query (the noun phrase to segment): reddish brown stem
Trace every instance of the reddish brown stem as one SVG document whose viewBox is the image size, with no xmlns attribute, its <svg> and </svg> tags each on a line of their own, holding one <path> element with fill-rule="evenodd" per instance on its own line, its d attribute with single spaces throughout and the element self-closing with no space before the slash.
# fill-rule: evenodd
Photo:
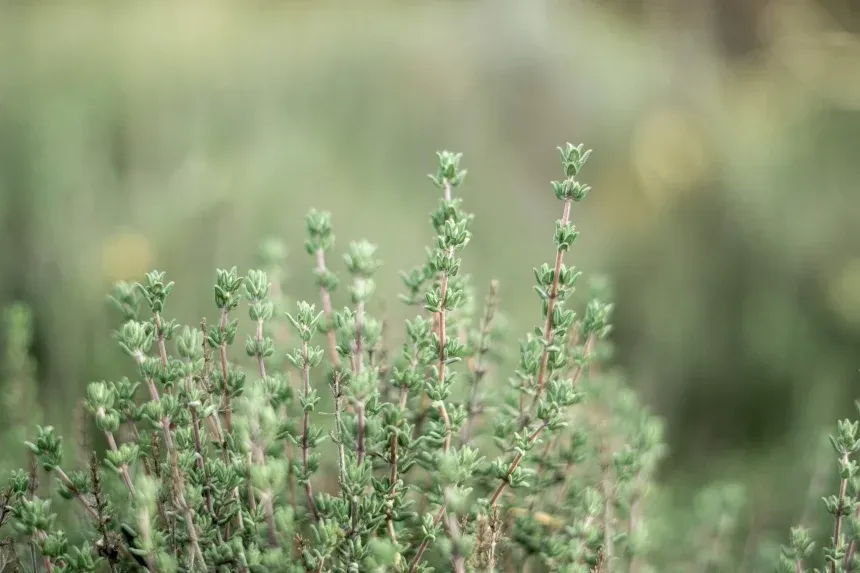
<svg viewBox="0 0 860 573">
<path fill-rule="evenodd" d="M 560 274 L 563 261 L 564 253 L 563 249 L 557 249 L 553 279 L 547 307 L 547 315 L 544 330 L 544 337 L 546 344 L 544 347 L 537 379 L 537 390 L 532 405 L 534 407 L 544 391 L 546 374 L 548 365 L 549 353 L 549 348 L 552 344 L 553 330 L 553 314 L 559 291 Z M 565 199 L 563 215 L 561 221 L 562 226 L 567 226 L 570 218 L 571 204 L 571 198 Z"/>
<path fill-rule="evenodd" d="M 331 296 L 328 290 L 325 286 L 320 286 L 320 292 L 324 314 L 327 324 L 327 330 L 326 334 L 328 342 L 328 348 L 333 367 L 336 367 L 340 362 L 335 333 L 331 323 L 333 316 Z M 317 271 L 321 276 L 328 271 L 325 260 L 325 252 L 322 248 L 318 248 L 315 253 L 317 266 Z"/>
<path fill-rule="evenodd" d="M 55 467 L 54 470 L 57 474 L 60 480 L 64 485 L 81 503 L 88 514 L 98 523 L 99 518 L 98 514 L 84 497 L 82 493 L 76 488 L 66 473 L 59 467 Z"/>
<path fill-rule="evenodd" d="M 257 357 L 258 369 L 261 380 L 265 381 L 266 375 L 266 371 L 265 362 L 261 353 Z M 261 346 L 263 339 L 263 319 L 258 319 L 256 327 L 256 342 Z"/>
<path fill-rule="evenodd" d="M 194 555 L 203 561 L 203 557 L 199 545 L 196 530 L 190 508 L 186 502 L 183 491 L 184 484 L 179 468 L 178 456 L 173 443 L 170 425 L 170 420 L 169 416 L 164 416 L 161 421 L 167 455 L 172 477 L 176 490 L 176 505 L 183 513 L 191 547 Z M 161 401 L 155 382 L 151 377 L 147 377 L 146 382 L 153 401 Z M 146 357 L 140 355 L 137 360 L 142 364 Z"/>
<path fill-rule="evenodd" d="M 271 498 L 271 491 L 264 491 L 262 502 L 264 505 L 264 510 L 268 528 L 268 539 L 270 546 L 274 547 L 277 545 L 277 541 L 274 523 L 274 510 Z M 261 353 L 257 355 L 258 370 L 262 383 L 266 378 L 266 370 L 264 357 Z M 262 346 L 263 336 L 263 318 L 258 318 L 256 328 L 256 339 L 259 348 Z M 253 446 L 258 465 L 264 465 L 265 461 L 265 456 L 260 446 L 256 442 Z M 249 485 L 249 495 L 253 509 L 255 505 L 255 500 L 253 488 Z"/>
<path fill-rule="evenodd" d="M 155 320 L 159 353 L 163 368 L 167 368 L 167 357 L 163 327 L 163 325 L 160 313 L 156 312 L 154 316 Z"/>
<path fill-rule="evenodd" d="M 447 297 L 448 283 L 448 278 L 447 273 L 443 273 L 441 278 L 440 297 L 439 328 L 439 342 L 438 383 L 440 386 L 444 385 L 445 379 L 446 348 L 446 313 L 445 306 Z M 446 434 L 443 447 L 443 453 L 447 454 L 450 448 L 451 440 L 451 428 L 450 419 L 445 405 L 442 403 L 439 407 L 439 412 L 446 428 Z"/>
<path fill-rule="evenodd" d="M 225 413 L 226 432 L 232 434 L 232 411 L 230 399 L 229 380 L 229 376 L 226 340 L 222 340 L 219 346 L 220 362 L 223 381 L 223 390 Z M 222 336 L 226 336 L 228 312 L 226 307 L 221 310 L 220 324 L 220 328 Z"/>
<path fill-rule="evenodd" d="M 547 444 L 541 456 L 541 460 L 536 471 L 539 478 L 544 469 L 544 462 L 550 454 L 557 440 L 554 436 Z M 592 354 L 594 346 L 596 343 L 596 338 L 593 334 L 586 342 L 583 352 L 583 356 L 584 360 L 588 358 Z M 573 370 L 572 379 L 572 384 L 575 388 L 581 379 L 584 369 L 582 364 L 577 364 Z M 563 486 L 558 494 L 561 496 L 565 490 Z"/>
<path fill-rule="evenodd" d="M 446 351 L 446 307 L 448 287 L 448 276 L 447 272 L 442 272 L 440 279 L 440 296 L 439 311 L 436 316 L 439 340 L 438 375 L 438 383 L 441 387 L 445 381 Z M 451 440 L 451 428 L 450 419 L 445 404 L 441 403 L 439 407 L 439 412 L 446 429 L 446 434 L 443 446 L 443 453 L 447 454 L 450 448 Z M 417 568 L 421 558 L 429 543 L 429 539 L 424 539 L 418 549 L 410 568 L 410 573 Z M 443 182 L 444 200 L 449 203 L 452 199 L 452 186 L 446 178 Z M 433 524 L 438 524 L 444 516 L 445 512 L 444 499 Z"/>
<path fill-rule="evenodd" d="M 127 464 L 122 464 L 119 469 L 123 480 L 132 497 L 136 497 L 136 492 L 129 474 L 129 469 Z M 113 432 L 105 431 L 104 433 L 112 451 L 117 452 L 118 448 Z"/>
<path fill-rule="evenodd" d="M 844 562 L 844 567 L 847 572 L 851 572 L 853 559 L 856 549 L 856 542 L 853 538 L 849 543 L 848 549 L 847 549 Z M 855 512 L 855 518 L 860 518 L 860 508 L 859 506 Z M 858 501 L 860 501 L 860 495 L 858 495 Z M 803 567 L 800 563 L 799 567 Z"/>
<path fill-rule="evenodd" d="M 840 541 L 842 517 L 842 511 L 844 507 L 846 491 L 848 483 L 848 479 L 841 479 L 840 484 L 837 513 L 835 515 L 835 520 L 833 538 L 833 547 L 838 548 Z M 831 573 L 837 573 L 838 569 L 836 560 L 833 560 L 831 564 Z M 842 457 L 842 464 L 844 465 L 848 463 L 849 459 L 848 455 L 846 452 Z"/>
<path fill-rule="evenodd" d="M 303 467 L 306 474 L 308 472 L 309 460 L 309 413 L 306 409 L 303 416 L 302 456 Z M 303 376 L 303 385 L 304 395 L 307 396 L 310 390 L 310 370 L 308 344 L 306 340 L 302 344 L 303 366 L 302 370 Z M 313 495 L 313 491 L 309 475 L 305 485 L 305 490 L 308 500 L 310 508 L 315 520 L 319 521 L 319 513 Z"/>
<path fill-rule="evenodd" d="M 509 483 L 510 478 L 523 459 L 523 454 L 518 453 L 510 465 L 503 480 L 497 488 L 490 500 L 490 506 L 493 508 Z M 530 435 L 528 439 L 528 444 L 531 445 L 536 441 L 540 434 L 547 426 L 547 422 L 542 422 Z"/>
<path fill-rule="evenodd" d="M 209 345 L 208 330 L 207 324 L 204 318 L 201 323 L 202 341 L 202 347 L 204 359 L 204 366 L 200 385 L 206 394 L 210 394 L 211 360 L 211 354 Z M 215 441 L 220 444 L 224 443 L 220 417 L 217 411 L 214 411 L 207 416 L 207 421 Z M 194 377 L 192 377 L 190 382 L 194 383 Z"/>
<path fill-rule="evenodd" d="M 338 460 L 338 482 L 342 485 L 344 480 L 345 456 L 344 447 L 340 435 L 340 430 L 342 425 L 341 416 L 340 358 L 337 347 L 336 335 L 333 326 L 333 313 L 330 292 L 324 285 L 320 285 L 320 293 L 326 325 L 326 335 L 328 343 L 328 349 L 333 370 L 333 394 L 335 414 L 335 424 L 334 433 L 337 440 Z M 318 248 L 315 253 L 317 266 L 316 270 L 322 277 L 327 271 L 325 256 L 325 252 L 322 248 Z"/>
<path fill-rule="evenodd" d="M 167 449 L 168 459 L 172 475 L 176 490 L 176 506 L 182 511 L 193 554 L 203 562 L 203 556 L 199 544 L 191 510 L 187 503 L 183 492 L 184 488 L 184 482 L 180 473 L 178 455 L 174 446 L 170 429 L 170 421 L 168 417 L 162 418 L 162 426 L 165 439 L 165 445 Z"/>
<path fill-rule="evenodd" d="M 168 362 L 165 341 L 162 318 L 157 311 L 154 315 L 159 353 L 163 369 L 166 371 Z M 170 394 L 170 389 L 166 387 L 166 392 Z"/>
<path fill-rule="evenodd" d="M 409 570 L 412 573 L 416 571 L 421 559 L 421 558 L 429 545 L 430 538 L 425 538 L 419 546 L 415 556 L 414 557 Z M 434 519 L 434 525 L 437 525 L 441 521 L 445 514 L 445 506 L 443 505 L 437 513 Z"/>
<path fill-rule="evenodd" d="M 211 491 L 211 485 L 207 467 L 204 461 L 199 425 L 199 416 L 195 407 L 191 405 L 192 424 L 195 449 L 197 456 L 197 464 L 203 475 L 204 479 L 204 484 L 203 491 L 206 502 L 206 506 L 209 512 L 214 515 L 214 506 Z"/>
</svg>

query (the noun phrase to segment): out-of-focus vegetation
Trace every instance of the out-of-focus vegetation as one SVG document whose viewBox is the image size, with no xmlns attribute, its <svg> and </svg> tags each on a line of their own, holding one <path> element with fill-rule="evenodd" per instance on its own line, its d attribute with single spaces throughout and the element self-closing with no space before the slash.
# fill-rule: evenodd
<svg viewBox="0 0 860 573">
<path fill-rule="evenodd" d="M 586 141 L 596 150 L 590 180 L 595 190 L 579 224 L 585 232 L 578 265 L 610 273 L 615 283 L 617 357 L 647 401 L 667 419 L 672 457 L 663 477 L 683 487 L 716 478 L 741 481 L 750 488 L 750 530 L 780 529 L 820 494 L 813 479 L 818 432 L 836 416 L 850 414 L 857 391 L 857 350 L 860 346 L 860 166 L 860 46 L 856 16 L 846 2 L 651 0 L 621 2 L 487 0 L 431 3 L 153 2 L 5 3 L 0 10 L 0 211 L 2 221 L 0 301 L 23 301 L 32 308 L 34 374 L 44 415 L 74 428 L 74 402 L 89 381 L 123 374 L 125 363 L 102 333 L 113 326 L 102 294 L 114 279 L 139 279 L 150 268 L 160 268 L 185 287 L 174 302 L 188 324 L 210 311 L 200 294 L 211 287 L 211 268 L 252 260 L 260 239 L 275 233 L 293 246 L 294 296 L 312 296 L 308 262 L 300 253 L 303 229 L 294 225 L 312 204 L 332 211 L 344 242 L 367 232 L 348 216 L 361 209 L 376 217 L 374 239 L 387 262 L 378 279 L 384 296 L 398 289 L 397 274 L 427 242 L 410 215 L 427 212 L 437 198 L 414 180 L 436 148 L 450 146 L 470 158 L 469 209 L 482 214 L 473 225 L 477 238 L 465 259 L 481 285 L 501 268 L 502 304 L 520 332 L 534 308 L 528 264 L 539 264 L 546 237 L 530 235 L 555 216 L 551 195 L 533 185 L 555 173 L 546 147 L 568 140 Z M 8 396 L 14 376 L 2 384 Z"/>
</svg>

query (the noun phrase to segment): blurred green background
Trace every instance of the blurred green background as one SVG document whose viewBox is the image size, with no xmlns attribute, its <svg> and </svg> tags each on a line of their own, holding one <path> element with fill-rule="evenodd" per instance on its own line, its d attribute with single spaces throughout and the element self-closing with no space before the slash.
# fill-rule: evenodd
<svg viewBox="0 0 860 573">
<path fill-rule="evenodd" d="M 475 237 L 464 257 L 478 289 L 498 277 L 514 335 L 532 327 L 538 312 L 530 268 L 552 258 L 551 229 L 559 209 L 547 182 L 559 176 L 555 145 L 584 142 L 596 151 L 583 176 L 595 189 L 573 216 L 583 234 L 570 259 L 587 272 L 607 272 L 615 284 L 617 359 L 653 408 L 667 419 L 672 456 L 663 474 L 683 508 L 685 491 L 714 479 L 739 481 L 751 488 L 751 529 L 778 532 L 820 494 L 812 478 L 821 430 L 854 410 L 860 364 L 860 61 L 860 10 L 846 0 L 578 0 L 386 2 L 212 1 L 0 3 L 0 303 L 24 302 L 33 309 L 31 357 L 38 386 L 28 398 L 5 391 L 4 400 L 19 419 L 0 420 L 0 433 L 42 417 L 25 402 L 35 397 L 54 425 L 74 428 L 74 405 L 88 382 L 129 373 L 109 334 L 118 319 L 104 301 L 114 280 L 135 280 L 156 267 L 178 283 L 170 311 L 188 324 L 215 313 L 210 290 L 215 267 L 252 267 L 260 240 L 273 234 L 288 241 L 292 297 L 314 297 L 310 260 L 301 249 L 305 213 L 312 206 L 333 211 L 339 244 L 365 237 L 378 243 L 386 264 L 378 279 L 383 295 L 400 289 L 397 271 L 419 263 L 430 234 L 426 215 L 438 199 L 424 174 L 433 170 L 436 149 L 461 150 L 470 175 L 464 188 L 468 209 L 476 213 Z"/>
</svg>

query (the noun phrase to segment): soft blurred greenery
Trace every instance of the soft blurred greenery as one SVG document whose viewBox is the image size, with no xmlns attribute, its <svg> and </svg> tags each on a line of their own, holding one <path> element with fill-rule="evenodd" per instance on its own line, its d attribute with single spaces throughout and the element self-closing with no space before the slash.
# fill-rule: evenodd
<svg viewBox="0 0 860 573">
<path fill-rule="evenodd" d="M 210 292 L 215 267 L 252 267 L 260 240 L 273 235 L 287 240 L 293 297 L 313 297 L 311 262 L 301 248 L 304 215 L 311 206 L 333 211 L 339 244 L 365 237 L 380 244 L 382 295 L 398 291 L 397 271 L 418 263 L 430 233 L 426 215 L 437 199 L 424 174 L 432 170 L 436 149 L 461 150 L 470 175 L 464 188 L 468 207 L 478 215 L 466 263 L 479 289 L 496 277 L 516 334 L 532 326 L 538 310 L 530 269 L 551 257 L 551 230 L 557 207 L 547 182 L 559 175 L 554 147 L 570 140 L 596 149 L 585 178 L 595 188 L 588 203 L 572 215 L 583 234 L 571 257 L 584 271 L 609 273 L 617 293 L 616 358 L 651 405 L 668 420 L 672 457 L 664 476 L 680 493 L 712 479 L 739 480 L 752 489 L 752 529 L 765 530 L 799 518 L 809 493 L 821 431 L 839 415 L 852 415 L 860 365 L 860 161 L 860 45 L 837 2 L 657 0 L 626 2 L 475 0 L 421 2 L 207 2 L 7 2 L 0 5 L 0 216 L 2 221 L 0 302 L 22 301 L 33 308 L 36 377 L 45 418 L 73 429 L 73 405 L 87 382 L 128 373 L 109 333 L 116 321 L 103 297 L 113 280 L 136 279 L 156 267 L 178 283 L 171 309 L 185 323 L 215 314 Z"/>
</svg>

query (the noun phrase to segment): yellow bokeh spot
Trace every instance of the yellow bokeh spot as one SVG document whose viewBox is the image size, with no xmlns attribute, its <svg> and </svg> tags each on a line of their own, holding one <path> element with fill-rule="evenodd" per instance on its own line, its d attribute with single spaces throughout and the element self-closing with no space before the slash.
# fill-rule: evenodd
<svg viewBox="0 0 860 573">
<path fill-rule="evenodd" d="M 637 175 L 622 165 L 600 174 L 598 179 L 594 181 L 593 187 L 601 191 L 595 204 L 600 211 L 603 218 L 614 227 L 614 234 L 620 237 L 625 237 L 647 231 L 654 220 L 654 216 L 658 211 L 654 202 L 642 193 Z"/>
<path fill-rule="evenodd" d="M 848 323 L 860 327 L 860 258 L 850 261 L 833 274 L 828 282 L 827 289 L 828 302 L 832 310 Z"/>
<path fill-rule="evenodd" d="M 124 280 L 136 280 L 150 270 L 152 259 L 152 249 L 149 241 L 143 234 L 132 232 L 122 232 L 108 236 L 103 244 L 101 256 L 103 276 L 113 282 Z"/>
<path fill-rule="evenodd" d="M 708 171 L 709 163 L 702 134 L 691 117 L 679 110 L 669 108 L 657 111 L 645 117 L 635 130 L 632 145 L 632 163 L 644 189 L 653 200 L 661 203 L 672 196 L 691 189 L 704 179 Z"/>
</svg>

